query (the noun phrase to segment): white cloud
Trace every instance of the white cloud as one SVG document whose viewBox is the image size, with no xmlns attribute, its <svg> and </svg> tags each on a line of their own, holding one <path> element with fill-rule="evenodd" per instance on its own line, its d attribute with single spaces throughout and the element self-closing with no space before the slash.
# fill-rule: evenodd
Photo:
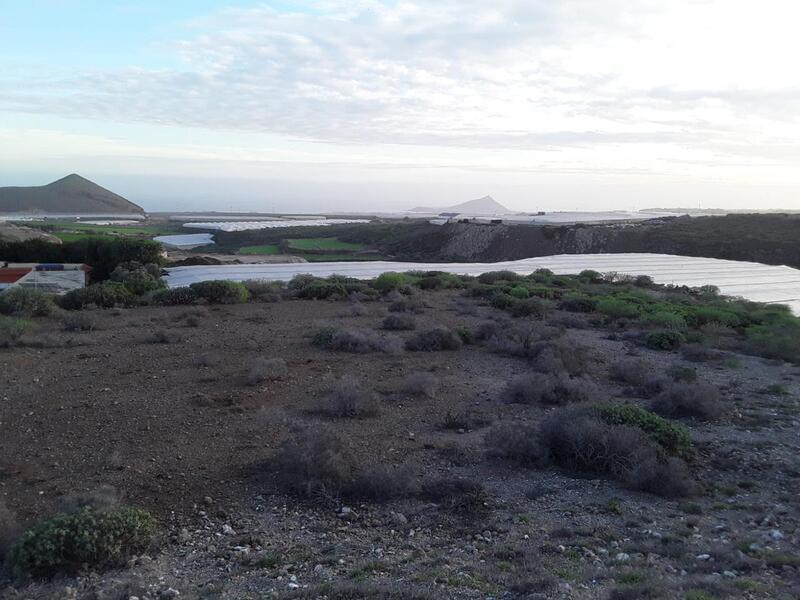
<svg viewBox="0 0 800 600">
<path fill-rule="evenodd" d="M 788 63 L 800 54 L 800 38 L 794 33 L 800 7 L 790 0 L 765 0 L 757 4 L 740 0 L 484 0 L 328 0 L 302 4 L 302 10 L 230 9 L 194 20 L 169 47 L 183 59 L 183 69 L 84 71 L 71 76 L 0 81 L 0 110 L 138 123 L 248 132 L 345 145 L 345 159 L 393 165 L 446 163 L 464 168 L 657 174 L 669 176 L 755 181 L 765 175 L 791 181 L 800 155 L 800 72 Z M 235 149 L 180 148 L 185 156 L 236 156 Z M 416 157 L 387 149 L 392 144 L 412 146 Z M 353 151 L 357 145 L 380 148 L 375 154 Z M 322 155 L 334 154 L 336 148 L 319 150 Z"/>
</svg>

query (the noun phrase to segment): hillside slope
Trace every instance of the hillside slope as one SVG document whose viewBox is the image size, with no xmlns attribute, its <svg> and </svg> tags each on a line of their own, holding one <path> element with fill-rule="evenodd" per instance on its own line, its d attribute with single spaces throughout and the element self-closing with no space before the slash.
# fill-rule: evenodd
<svg viewBox="0 0 800 600">
<path fill-rule="evenodd" d="M 139 206 L 116 194 L 76 174 L 72 174 L 46 185 L 26 187 L 0 187 L 0 213 L 63 213 L 86 214 L 143 214 L 144 210 Z"/>
<path fill-rule="evenodd" d="M 415 207 L 409 212 L 417 212 L 438 214 L 443 212 L 476 215 L 484 215 L 488 216 L 512 214 L 513 212 L 498 202 L 490 196 L 486 196 L 481 198 L 464 202 L 459 204 L 444 208 L 422 207 Z"/>
</svg>

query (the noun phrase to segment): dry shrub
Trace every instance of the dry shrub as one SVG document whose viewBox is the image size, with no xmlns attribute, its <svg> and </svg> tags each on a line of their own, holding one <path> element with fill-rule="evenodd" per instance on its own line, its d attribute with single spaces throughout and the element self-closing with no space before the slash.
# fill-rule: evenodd
<svg viewBox="0 0 800 600">
<path fill-rule="evenodd" d="M 471 410 L 466 410 L 458 412 L 448 411 L 445 416 L 440 426 L 443 430 L 469 431 L 485 426 L 491 423 L 491 418 L 479 412 Z"/>
<path fill-rule="evenodd" d="M 444 327 L 436 327 L 434 328 L 420 332 L 406 341 L 405 348 L 410 351 L 449 351 L 460 350 L 463 344 L 461 338 L 456 332 Z"/>
<path fill-rule="evenodd" d="M 21 532 L 22 529 L 14 513 L 0 500 L 0 564 L 13 543 Z"/>
<path fill-rule="evenodd" d="M 406 313 L 419 314 L 424 312 L 425 304 L 419 298 L 413 297 L 404 297 L 400 296 L 399 298 L 393 301 L 388 308 L 389 312 L 398 313 Z"/>
<path fill-rule="evenodd" d="M 554 373 L 565 372 L 575 376 L 587 373 L 590 361 L 588 350 L 583 346 L 560 339 L 537 342 L 529 348 L 528 355 L 531 359 L 534 370 L 544 373 Z"/>
<path fill-rule="evenodd" d="M 169 344 L 181 341 L 178 334 L 161 329 L 154 332 L 146 338 L 146 343 L 157 344 Z"/>
<path fill-rule="evenodd" d="M 412 316 L 405 314 L 391 314 L 385 317 L 382 323 L 382 328 L 388 330 L 412 330 L 416 328 L 416 321 Z"/>
<path fill-rule="evenodd" d="M 90 314 L 83 312 L 73 312 L 65 315 L 62 322 L 64 331 L 73 332 L 87 332 L 92 331 L 95 327 L 95 320 Z"/>
<path fill-rule="evenodd" d="M 347 304 L 343 311 L 340 314 L 340 316 L 345 317 L 358 317 L 363 316 L 367 314 L 367 309 L 361 302 L 357 301 L 352 301 Z"/>
<path fill-rule="evenodd" d="M 246 377 L 247 385 L 254 386 L 267 381 L 274 381 L 285 377 L 288 373 L 288 368 L 286 363 L 283 359 L 279 358 L 266 359 L 262 358 L 257 358 L 252 365 Z"/>
<path fill-rule="evenodd" d="M 283 491 L 305 499 L 332 505 L 344 499 L 356 499 L 380 502 L 389 501 L 411 493 L 413 488 L 411 478 L 405 469 L 392 469 L 382 465 L 375 465 L 363 470 L 351 451 L 333 431 L 326 427 L 314 427 L 297 430 L 280 445 L 268 466 L 275 476 L 277 484 Z"/>
<path fill-rule="evenodd" d="M 485 489 L 481 483 L 476 481 L 451 477 L 435 477 L 423 482 L 420 491 L 420 498 L 439 505 L 442 509 L 462 515 L 469 516 L 486 511 L 487 507 L 488 496 Z"/>
<path fill-rule="evenodd" d="M 354 353 L 361 353 L 380 352 L 390 354 L 395 354 L 402 351 L 402 340 L 396 336 L 386 335 L 380 335 L 372 331 L 351 329 L 352 330 L 335 331 L 326 346 L 331 350 Z"/>
<path fill-rule="evenodd" d="M 345 377 L 333 383 L 315 411 L 330 418 L 364 418 L 373 416 L 377 414 L 377 405 L 373 394 L 361 389 L 357 381 L 349 377 Z"/>
<path fill-rule="evenodd" d="M 722 416 L 723 410 L 719 389 L 708 383 L 680 383 L 676 382 L 668 385 L 653 401 L 650 409 L 663 416 L 673 418 L 695 418 L 701 420 L 714 420 Z"/>
<path fill-rule="evenodd" d="M 408 375 L 402 382 L 401 390 L 406 394 L 414 396 L 422 396 L 430 398 L 434 396 L 439 385 L 438 379 L 432 374 L 428 372 L 418 372 Z"/>
<path fill-rule="evenodd" d="M 627 358 L 612 363 L 609 369 L 609 375 L 612 380 L 635 386 L 643 386 L 650 375 L 651 368 L 641 359 Z"/>
<path fill-rule="evenodd" d="M 708 347 L 701 344 L 689 344 L 691 345 L 686 345 L 681 348 L 681 354 L 684 359 L 691 362 L 704 362 L 719 361 L 724 357 L 723 353 Z"/>
<path fill-rule="evenodd" d="M 299 497 L 316 501 L 331 502 L 339 499 L 354 479 L 357 469 L 356 459 L 340 438 L 327 428 L 318 427 L 303 429 L 294 433 L 278 448 L 269 465 L 275 476 L 279 487 L 285 491 Z"/>
<path fill-rule="evenodd" d="M 533 373 L 518 376 L 509 382 L 502 394 L 502 399 L 509 403 L 556 405 L 584 402 L 595 399 L 599 393 L 598 387 L 588 378 L 571 378 L 563 372 L 554 375 Z"/>
<path fill-rule="evenodd" d="M 693 494 L 695 487 L 685 463 L 679 459 L 665 456 L 660 447 L 638 428 L 621 425 L 611 425 L 602 421 L 592 409 L 581 407 L 559 410 L 553 413 L 538 426 L 521 424 L 503 425 L 492 430 L 485 439 L 490 456 L 511 460 L 526 466 L 544 466 L 553 465 L 569 471 L 598 474 L 621 481 L 630 488 L 666 497 L 680 497 Z"/>
<path fill-rule="evenodd" d="M 547 319 L 549 323 L 557 327 L 572 329 L 586 329 L 590 328 L 590 323 L 585 319 L 573 313 L 564 313 L 562 314 L 555 315 Z"/>
<path fill-rule="evenodd" d="M 406 469 L 391 469 L 384 465 L 375 465 L 357 474 L 344 493 L 350 498 L 375 502 L 387 502 L 408 495 L 413 486 L 410 474 Z"/>
</svg>

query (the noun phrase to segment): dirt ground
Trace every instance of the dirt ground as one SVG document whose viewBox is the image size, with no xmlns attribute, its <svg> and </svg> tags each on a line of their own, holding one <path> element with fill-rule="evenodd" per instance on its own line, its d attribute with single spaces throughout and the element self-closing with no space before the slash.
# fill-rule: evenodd
<svg viewBox="0 0 800 600">
<path fill-rule="evenodd" d="M 460 351 L 349 354 L 316 348 L 308 337 L 322 325 L 376 330 L 387 313 L 386 302 L 364 302 L 365 314 L 353 317 L 348 302 L 286 300 L 277 303 L 201 307 L 153 307 L 92 312 L 94 332 L 65 333 L 59 317 L 36 319 L 36 329 L 20 347 L 0 350 L 0 499 L 25 524 L 54 513 L 71 496 L 112 489 L 124 502 L 152 510 L 164 525 L 163 545 L 120 571 L 38 584 L 6 581 L 0 598 L 165 599 L 176 589 L 182 598 L 280 598 L 327 582 L 407 588 L 431 598 L 719 598 L 800 598 L 800 368 L 740 354 L 709 363 L 686 363 L 678 353 L 650 351 L 599 328 L 566 330 L 567 341 L 591 349 L 591 373 L 605 399 L 621 397 L 624 386 L 609 381 L 608 364 L 631 354 L 650 362 L 655 373 L 676 362 L 690 367 L 722 390 L 725 415 L 713 423 L 687 422 L 699 455 L 690 466 L 705 490 L 693 499 L 671 500 L 628 490 L 617 482 L 520 467 L 486 458 L 484 437 L 494 423 L 539 421 L 551 408 L 503 403 L 498 396 L 511 377 L 530 370 L 525 360 L 492 353 L 480 345 L 465 345 Z M 481 482 L 488 491 L 487 511 L 478 518 L 464 518 L 417 499 L 342 507 L 316 506 L 282 494 L 264 465 L 297 425 L 327 422 L 365 463 L 405 467 L 416 480 L 443 474 Z M 332 377 L 352 376 L 378 397 L 379 413 L 371 418 L 330 420 L 313 412 Z M 429 308 L 416 317 L 418 330 L 438 325 L 473 328 L 499 312 L 445 291 L 421 293 Z M 419 370 L 433 373 L 441 385 L 433 398 L 414 398 L 400 392 L 404 377 Z M 282 358 L 289 373 L 276 381 L 248 386 L 247 373 L 258 358 Z M 470 411 L 480 424 L 469 430 L 443 430 L 446 416 Z M 767 386 L 780 383 L 789 394 L 765 393 Z M 389 598 L 376 592 L 335 598 Z"/>
</svg>

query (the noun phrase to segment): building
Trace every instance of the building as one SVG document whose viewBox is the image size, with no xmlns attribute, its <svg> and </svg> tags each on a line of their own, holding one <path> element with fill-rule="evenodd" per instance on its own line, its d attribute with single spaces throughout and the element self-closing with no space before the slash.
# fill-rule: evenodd
<svg viewBox="0 0 800 600">
<path fill-rule="evenodd" d="M 86 287 L 88 279 L 88 274 L 91 269 L 87 264 L 74 264 L 14 263 L 0 262 L 0 291 L 12 287 L 24 287 L 39 290 L 46 293 L 63 294 L 74 289 Z"/>
</svg>

